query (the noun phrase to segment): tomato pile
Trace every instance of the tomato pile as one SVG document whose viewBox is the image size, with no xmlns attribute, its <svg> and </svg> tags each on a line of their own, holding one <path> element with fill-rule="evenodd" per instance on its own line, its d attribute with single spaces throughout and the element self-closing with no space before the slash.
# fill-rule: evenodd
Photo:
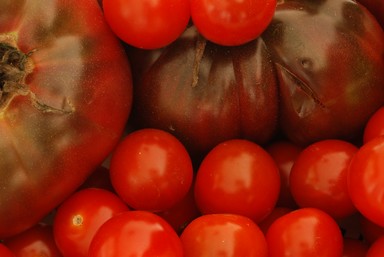
<svg viewBox="0 0 384 257">
<path fill-rule="evenodd" d="M 0 0 L 0 257 L 84 257 L 164 256 L 171 257 L 228 256 L 255 257 L 378 257 L 384 254 L 384 8 L 381 0 L 245 0 L 241 1 L 205 0 L 65 0 Z"/>
</svg>

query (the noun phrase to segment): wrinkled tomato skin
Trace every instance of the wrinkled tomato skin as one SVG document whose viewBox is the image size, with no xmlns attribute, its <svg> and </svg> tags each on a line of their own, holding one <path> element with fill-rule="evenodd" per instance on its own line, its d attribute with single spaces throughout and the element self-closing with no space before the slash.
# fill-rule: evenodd
<svg viewBox="0 0 384 257">
<path fill-rule="evenodd" d="M 28 1 L 18 0 L 0 0 L 0 38 L 11 42 L 24 53 L 28 53 L 26 69 L 30 72 L 25 78 L 24 85 L 27 95 L 16 95 L 7 106 L 0 109 L 0 238 L 8 237 L 24 230 L 36 223 L 75 190 L 97 166 L 101 164 L 120 139 L 130 112 L 132 97 L 132 88 L 130 66 L 120 43 L 112 33 L 104 21 L 101 10 L 96 1 L 90 0 L 75 1 L 51 0 Z"/>
</svg>

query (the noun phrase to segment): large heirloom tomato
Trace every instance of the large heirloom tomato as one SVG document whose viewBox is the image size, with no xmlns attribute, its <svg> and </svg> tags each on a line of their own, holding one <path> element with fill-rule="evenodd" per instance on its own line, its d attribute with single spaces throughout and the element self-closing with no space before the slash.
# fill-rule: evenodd
<svg viewBox="0 0 384 257">
<path fill-rule="evenodd" d="M 132 99 L 132 89 L 130 67 L 123 48 L 105 24 L 100 7 L 95 0 L 0 0 L 0 238 L 4 238 L 22 231 L 34 224 L 62 201 L 85 180 L 92 170 L 100 164 L 119 141 L 129 115 Z"/>
<path fill-rule="evenodd" d="M 218 143 L 228 139 L 241 137 L 263 143 L 271 139 L 275 131 L 280 131 L 293 142 L 304 145 L 323 139 L 330 138 L 354 139 L 361 135 L 363 127 L 370 115 L 384 103 L 384 33 L 378 22 L 369 11 L 353 0 L 286 0 L 278 2 L 276 11 L 272 21 L 261 37 L 247 44 L 236 47 L 222 47 L 206 41 L 199 35 L 194 27 L 190 27 L 179 40 L 161 51 L 151 52 L 141 61 L 142 65 L 133 75 L 137 85 L 134 90 L 133 119 L 139 127 L 155 127 L 164 129 L 178 136 L 191 153 L 202 151 L 206 152 Z"/>
</svg>

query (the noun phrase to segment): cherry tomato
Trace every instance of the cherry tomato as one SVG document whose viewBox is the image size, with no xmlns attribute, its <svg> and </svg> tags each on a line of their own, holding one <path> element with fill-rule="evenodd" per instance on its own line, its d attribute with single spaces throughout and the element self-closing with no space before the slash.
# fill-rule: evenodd
<svg viewBox="0 0 384 257">
<path fill-rule="evenodd" d="M 154 211 L 161 211 L 169 209 L 183 198 L 187 193 L 191 186 L 193 178 L 193 168 L 191 159 L 187 151 L 178 139 L 169 133 L 158 129 L 141 129 L 133 132 L 126 136 L 123 140 L 117 147 L 112 156 L 110 166 L 111 182 L 118 195 L 130 206 L 135 209 Z"/>
<path fill-rule="evenodd" d="M 181 240 L 171 226 L 163 219 L 159 216 L 147 211 L 130 211 L 116 215 L 103 224 L 97 232 L 92 240 L 89 252 L 89 257 L 120 257 L 143 256 L 170 257 L 183 257 L 183 252 Z"/>
<path fill-rule="evenodd" d="M 340 230 L 334 219 L 326 213 L 316 208 L 302 208 L 291 212 L 277 219 L 270 227 L 267 233 L 266 237 L 269 249 L 269 257 L 287 257 L 291 256 L 300 257 L 338 257 L 342 256 L 343 246 L 343 238 Z"/>
<path fill-rule="evenodd" d="M 8 237 L 23 231 L 39 221 L 61 202 L 70 195 L 109 154 L 119 141 L 123 132 L 130 112 L 132 97 L 132 86 L 129 62 L 120 43 L 110 31 L 96 0 L 41 0 L 37 1 L 13 0 L 2 0 L 0 5 L 0 157 L 0 238 Z"/>
<path fill-rule="evenodd" d="M 203 214 L 218 213 L 230 213 L 243 215 L 249 217 L 257 223 L 267 216 L 274 208 L 278 197 L 280 185 L 280 180 L 278 168 L 271 156 L 260 146 L 248 140 L 234 139 L 219 144 L 208 153 L 202 162 L 197 172 L 195 184 L 195 195 L 196 203 Z"/>
<path fill-rule="evenodd" d="M 350 198 L 348 191 L 347 180 L 348 168 L 352 158 L 359 148 L 346 141 L 330 139 L 319 141 L 308 146 L 302 151 L 296 160 L 292 168 L 290 176 L 290 186 L 292 194 L 297 204 L 301 207 L 313 207 L 318 208 L 326 212 L 335 218 L 341 218 L 346 217 L 357 211 Z"/>
<path fill-rule="evenodd" d="M 209 40 L 218 44 L 230 46 L 243 44 L 255 39 L 266 29 L 272 19 L 276 6 L 276 0 L 245 0 L 241 1 L 219 0 L 190 0 L 191 8 L 191 16 L 194 24 L 202 35 Z"/>
<path fill-rule="evenodd" d="M 16 257 L 35 257 L 39 256 L 50 257 L 62 257 L 62 256 L 54 240 L 52 226 L 39 223 L 29 229 L 11 237 L 4 240 L 4 244 L 14 253 Z"/>
<path fill-rule="evenodd" d="M 384 201 L 383 197 L 384 193 L 384 172 L 383 174 L 384 166 L 384 136 L 382 136 L 371 140 L 360 148 L 354 156 L 349 167 L 348 174 L 348 190 L 353 203 L 362 215 L 381 226 L 384 227 Z"/>
<path fill-rule="evenodd" d="M 366 255 L 364 256 L 367 257 L 382 257 L 384 252 L 384 237 L 380 237 L 372 244 L 368 250 Z"/>
<path fill-rule="evenodd" d="M 232 257 L 268 257 L 268 247 L 264 235 L 258 226 L 250 219 L 244 216 L 231 214 L 207 214 L 199 217 L 194 220 L 188 225 L 180 236 L 183 246 L 185 257 L 221 256 Z"/>
<path fill-rule="evenodd" d="M 279 140 L 267 145 L 266 150 L 272 157 L 276 163 L 279 169 L 281 182 L 281 186 L 278 200 L 276 206 L 297 209 L 297 204 L 293 198 L 291 192 L 289 183 L 289 179 L 292 167 L 297 157 L 303 149 L 302 147 L 288 141 L 283 141 Z"/>
<path fill-rule="evenodd" d="M 8 247 L 1 243 L 0 244 L 0 256 L 3 257 L 16 257 L 12 251 L 11 253 L 11 251 Z"/>
<path fill-rule="evenodd" d="M 64 256 L 77 257 L 85 257 L 87 256 L 90 243 L 97 230 L 102 224 L 115 215 L 129 210 L 126 204 L 116 195 L 107 190 L 95 188 L 87 188 L 79 191 L 73 194 L 60 205 L 54 218 L 53 230 L 56 243 L 61 252 Z"/>
<path fill-rule="evenodd" d="M 176 1 L 172 0 L 139 0 L 103 0 L 103 8 L 106 19 L 111 28 L 116 34 L 120 38 L 127 43 L 140 48 L 151 49 L 164 47 L 178 38 L 186 28 L 190 18 L 190 9 L 188 0 L 180 0 Z"/>
<path fill-rule="evenodd" d="M 384 107 L 382 107 L 376 111 L 370 118 L 367 123 L 364 130 L 363 139 L 363 143 L 366 143 L 372 139 L 382 135 L 384 135 Z"/>
<path fill-rule="evenodd" d="M 342 257 L 366 257 L 366 254 L 368 250 L 368 245 L 364 242 L 360 240 L 356 239 L 348 238 L 344 238 L 343 245 L 343 253 Z"/>
</svg>

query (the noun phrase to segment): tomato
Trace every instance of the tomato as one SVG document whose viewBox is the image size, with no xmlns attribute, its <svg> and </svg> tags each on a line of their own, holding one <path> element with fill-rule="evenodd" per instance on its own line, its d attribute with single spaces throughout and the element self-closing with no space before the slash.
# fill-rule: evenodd
<svg viewBox="0 0 384 257">
<path fill-rule="evenodd" d="M 368 245 L 362 241 L 357 239 L 345 238 L 344 237 L 343 246 L 343 253 L 342 257 L 366 257 L 366 254 L 368 250 Z"/>
<path fill-rule="evenodd" d="M 183 257 L 183 251 L 181 241 L 177 234 L 169 224 L 159 216 L 147 211 L 130 211 L 116 215 L 103 224 L 97 232 L 92 240 L 88 257 L 119 257 L 142 256 L 173 257 Z"/>
<path fill-rule="evenodd" d="M 366 255 L 364 256 L 367 257 L 379 257 L 383 256 L 384 250 L 384 237 L 380 237 L 372 244 L 368 250 Z"/>
<path fill-rule="evenodd" d="M 5 257 L 16 257 L 12 251 L 11 253 L 11 250 L 3 244 L 1 242 L 0 245 L 0 256 Z"/>
<path fill-rule="evenodd" d="M 366 143 L 372 139 L 377 137 L 380 136 L 384 135 L 384 107 L 382 107 L 376 111 L 370 118 L 365 126 L 364 130 L 363 139 L 363 143 Z"/>
<path fill-rule="evenodd" d="M 80 257 L 87 256 L 90 243 L 96 232 L 102 224 L 115 215 L 129 210 L 126 204 L 116 195 L 107 190 L 94 188 L 87 188 L 79 191 L 73 194 L 60 205 L 54 218 L 53 229 L 55 241 L 63 256 Z"/>
<path fill-rule="evenodd" d="M 324 139 L 335 138 L 351 141 L 361 138 L 363 129 L 370 116 L 384 104 L 384 32 L 376 20 L 365 8 L 351 0 L 285 0 L 278 2 L 275 14 L 270 24 L 260 37 L 244 45 L 233 47 L 223 47 L 206 40 L 197 32 L 194 26 L 190 27 L 177 41 L 163 49 L 152 59 L 135 76 L 134 100 L 132 116 L 136 128 L 150 127 L 163 129 L 177 136 L 191 153 L 206 153 L 219 143 L 230 139 L 239 138 L 251 140 L 263 145 L 272 141 L 278 130 L 285 139 L 302 146 Z M 220 1 L 224 4 L 229 1 Z"/>
<path fill-rule="evenodd" d="M 116 35 L 128 44 L 141 48 L 151 49 L 164 47 L 178 38 L 186 28 L 190 18 L 190 9 L 188 0 L 163 0 L 159 1 L 147 0 L 102 0 L 105 17 L 112 30 L 116 33 Z"/>
<path fill-rule="evenodd" d="M 16 257 L 34 257 L 38 256 L 51 257 L 62 257 L 60 252 L 55 243 L 53 235 L 52 226 L 39 223 L 32 227 L 14 236 L 7 238 L 3 243 L 14 253 Z"/>
<path fill-rule="evenodd" d="M 349 216 L 357 211 L 349 195 L 347 183 L 347 178 L 349 165 L 354 155 L 358 150 L 358 147 L 346 141 L 331 139 L 327 139 L 311 144 L 302 151 L 297 158 L 292 168 L 290 175 L 290 188 L 294 199 L 300 207 L 313 207 L 318 208 L 326 212 L 333 217 L 338 219 Z"/>
<path fill-rule="evenodd" d="M 266 150 L 272 157 L 278 166 L 280 174 L 281 186 L 278 200 L 276 206 L 297 209 L 297 204 L 293 198 L 291 192 L 289 183 L 289 179 L 292 167 L 297 157 L 302 151 L 302 147 L 285 140 L 279 140 L 272 143 L 266 146 Z"/>
<path fill-rule="evenodd" d="M 255 39 L 264 31 L 272 19 L 276 6 L 276 0 L 247 0 L 243 1 L 203 0 L 190 0 L 191 12 L 192 21 L 202 35 L 209 40 L 218 44 L 231 46 L 243 44 Z"/>
<path fill-rule="evenodd" d="M 343 246 L 343 238 L 340 230 L 334 219 L 326 213 L 316 208 L 302 208 L 291 212 L 279 218 L 272 223 L 267 233 L 266 237 L 269 249 L 269 257 L 286 257 L 290 256 L 301 257 L 338 257 L 342 256 Z"/>
<path fill-rule="evenodd" d="M 35 1 L 13 0 L 2 0 L 0 6 L 0 96 L 0 238 L 11 236 L 24 230 L 36 223 L 75 190 L 97 166 L 101 164 L 118 142 L 123 132 L 131 108 L 132 88 L 130 68 L 129 63 L 121 45 L 105 23 L 102 13 L 96 1 L 92 0 L 43 0 Z"/>
<path fill-rule="evenodd" d="M 208 153 L 202 162 L 197 172 L 194 191 L 196 203 L 198 207 L 203 214 L 218 213 L 230 213 L 243 215 L 250 218 L 257 223 L 267 216 L 274 208 L 278 197 L 280 186 L 280 180 L 278 168 L 270 155 L 260 146 L 250 141 L 238 139 L 233 139 L 222 143 L 218 145 Z"/>
<path fill-rule="evenodd" d="M 268 250 L 265 238 L 259 227 L 250 219 L 240 215 L 228 214 L 209 214 L 198 217 L 188 225 L 180 236 L 183 246 L 185 257 L 221 256 L 232 257 L 240 256 L 245 257 L 268 257 Z"/>
<path fill-rule="evenodd" d="M 384 173 L 382 172 L 384 169 L 384 137 L 380 137 L 373 139 L 361 147 L 352 159 L 348 172 L 348 190 L 351 198 L 354 204 L 361 214 L 367 218 L 380 226 L 384 227 L 384 221 L 383 217 L 384 213 L 384 200 L 382 196 L 384 195 Z"/>
<path fill-rule="evenodd" d="M 187 151 L 178 139 L 169 133 L 158 129 L 141 129 L 133 132 L 126 136 L 113 152 L 110 164 L 110 170 L 111 182 L 118 195 L 130 206 L 135 209 L 154 211 L 163 211 L 170 208 L 184 198 L 191 186 L 193 178 L 193 167 L 191 159 Z"/>
</svg>

